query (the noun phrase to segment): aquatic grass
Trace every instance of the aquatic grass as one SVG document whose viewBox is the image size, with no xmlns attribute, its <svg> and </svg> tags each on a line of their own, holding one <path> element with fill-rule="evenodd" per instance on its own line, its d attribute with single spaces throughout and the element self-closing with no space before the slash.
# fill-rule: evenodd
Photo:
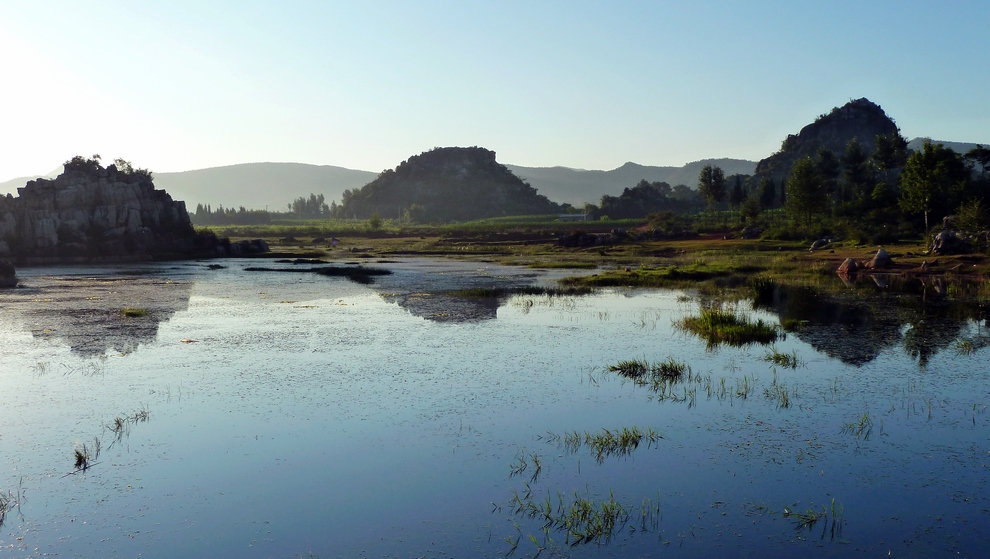
<svg viewBox="0 0 990 559">
<path fill-rule="evenodd" d="M 791 394 L 785 384 L 777 382 L 776 375 L 770 386 L 764 390 L 764 394 L 767 399 L 773 401 L 778 409 L 787 409 L 791 407 Z"/>
<path fill-rule="evenodd" d="M 446 291 L 447 295 L 464 298 L 500 298 L 515 295 L 544 296 L 555 297 L 587 295 L 593 293 L 593 288 L 579 286 L 558 288 L 541 286 L 520 286 L 516 287 L 486 288 L 470 288 Z"/>
<path fill-rule="evenodd" d="M 627 508 L 617 501 L 611 491 L 607 499 L 595 500 L 576 492 L 570 497 L 565 497 L 562 492 L 558 492 L 556 506 L 548 494 L 540 499 L 534 498 L 529 486 L 523 496 L 514 490 L 510 504 L 515 514 L 542 521 L 545 533 L 552 529 L 565 534 L 565 544 L 573 546 L 595 542 L 600 545 L 608 544 L 615 535 L 625 527 L 631 517 Z M 653 510 L 660 510 L 651 503 L 645 503 L 639 515 L 641 525 L 647 525 L 653 522 Z M 506 539 L 512 547 L 513 552 L 517 546 L 518 540 Z"/>
<path fill-rule="evenodd" d="M 706 341 L 709 350 L 722 344 L 733 346 L 741 346 L 754 343 L 765 344 L 770 344 L 777 341 L 779 334 L 776 327 L 761 320 L 752 322 L 731 312 L 716 308 L 703 309 L 700 316 L 685 317 L 678 325 L 681 329 L 697 335 Z"/>
<path fill-rule="evenodd" d="M 810 531 L 819 521 L 824 521 L 821 538 L 823 539 L 828 532 L 830 539 L 841 536 L 843 526 L 845 522 L 844 517 L 844 508 L 841 504 L 837 504 L 833 498 L 829 507 L 821 506 L 820 510 L 809 508 L 802 512 L 792 510 L 788 507 L 784 507 L 783 516 L 792 519 L 795 523 L 795 530 L 800 531 L 806 529 Z"/>
<path fill-rule="evenodd" d="M 855 435 L 856 439 L 868 440 L 872 433 L 873 426 L 873 422 L 868 413 L 863 413 L 857 421 L 845 423 L 840 430 L 844 434 L 848 434 Z"/>
<path fill-rule="evenodd" d="M 81 471 L 85 471 L 94 465 L 100 454 L 101 448 L 101 444 L 99 438 L 94 437 L 92 448 L 84 443 L 78 444 L 74 450 L 74 465 L 75 471 L 70 473 L 75 473 Z"/>
<path fill-rule="evenodd" d="M 17 502 L 12 492 L 8 491 L 4 492 L 0 490 L 0 527 L 2 527 L 5 521 L 7 512 L 16 505 Z"/>
<path fill-rule="evenodd" d="M 616 373 L 623 377 L 642 382 L 644 384 L 654 379 L 678 380 L 690 375 L 691 371 L 688 365 L 676 361 L 669 357 L 666 361 L 650 363 L 645 360 L 625 360 L 607 367 L 608 371 Z"/>
<path fill-rule="evenodd" d="M 666 267 L 619 268 L 587 276 L 568 277 L 560 280 L 563 285 L 582 285 L 592 287 L 624 287 L 659 288 L 697 287 L 698 283 L 719 279 L 724 281 L 735 276 L 740 279 L 736 282 L 728 282 L 742 284 L 746 282 L 745 275 L 765 271 L 766 267 L 750 263 L 719 260 L 697 262 L 685 265 L 677 265 Z"/>
<path fill-rule="evenodd" d="M 136 308 L 130 307 L 128 308 L 124 308 L 120 311 L 123 316 L 132 318 L 135 317 L 143 317 L 148 315 L 148 310 L 144 308 Z"/>
<path fill-rule="evenodd" d="M 763 360 L 785 368 L 796 369 L 799 364 L 799 360 L 795 349 L 790 353 L 785 353 L 779 352 L 774 346 L 764 355 Z"/>
<path fill-rule="evenodd" d="M 114 436 L 114 443 L 119 442 L 126 436 L 130 435 L 130 427 L 134 424 L 148 421 L 151 413 L 145 406 L 132 413 L 119 415 L 103 426 L 106 430 L 110 431 Z"/>
<path fill-rule="evenodd" d="M 581 447 L 587 447 L 595 457 L 598 463 L 602 463 L 607 457 L 630 455 L 645 440 L 649 449 L 663 438 L 661 434 L 651 427 L 642 430 L 634 426 L 614 430 L 604 429 L 600 432 L 586 432 L 582 434 L 577 431 L 566 433 L 562 435 L 550 433 L 540 438 L 549 442 L 558 444 L 569 453 L 577 452 Z"/>
</svg>

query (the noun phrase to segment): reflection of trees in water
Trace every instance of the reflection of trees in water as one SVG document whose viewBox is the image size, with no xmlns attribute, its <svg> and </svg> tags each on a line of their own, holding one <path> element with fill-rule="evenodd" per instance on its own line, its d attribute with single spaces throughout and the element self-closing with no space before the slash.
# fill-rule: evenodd
<svg viewBox="0 0 990 559">
<path fill-rule="evenodd" d="M 55 340 L 69 346 L 72 351 L 87 357 L 101 356 L 111 349 L 123 353 L 133 352 L 138 346 L 155 340 L 160 322 L 169 320 L 177 311 L 187 310 L 192 282 L 177 282 L 157 277 L 112 277 L 86 278 L 46 277 L 29 281 L 29 287 L 4 293 L 2 300 L 5 312 L 17 318 L 34 337 Z M 147 312 L 142 316 L 124 317 L 121 310 L 125 308 L 142 309 Z"/>
<path fill-rule="evenodd" d="M 936 353 L 952 345 L 969 322 L 984 320 L 982 307 L 977 303 L 952 299 L 946 296 L 948 289 L 941 279 L 925 282 L 917 279 L 891 280 L 878 283 L 868 279 L 843 291 L 826 291 L 805 286 L 788 286 L 765 281 L 754 288 L 754 308 L 777 313 L 782 324 L 794 327 L 794 335 L 824 354 L 850 364 L 861 365 L 874 360 L 882 350 L 903 341 L 906 352 L 924 367 Z"/>
</svg>

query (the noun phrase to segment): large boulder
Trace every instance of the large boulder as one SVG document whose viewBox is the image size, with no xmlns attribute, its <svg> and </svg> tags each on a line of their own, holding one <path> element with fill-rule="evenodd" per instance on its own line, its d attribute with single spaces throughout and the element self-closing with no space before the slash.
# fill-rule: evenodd
<svg viewBox="0 0 990 559">
<path fill-rule="evenodd" d="M 846 258 L 840 265 L 838 268 L 837 273 L 841 275 L 848 275 L 856 272 L 861 268 L 854 259 L 850 258 Z"/>
<path fill-rule="evenodd" d="M 875 256 L 864 264 L 867 269 L 874 270 L 883 269 L 891 266 L 893 263 L 892 259 L 886 250 L 881 247 L 877 252 Z"/>
</svg>

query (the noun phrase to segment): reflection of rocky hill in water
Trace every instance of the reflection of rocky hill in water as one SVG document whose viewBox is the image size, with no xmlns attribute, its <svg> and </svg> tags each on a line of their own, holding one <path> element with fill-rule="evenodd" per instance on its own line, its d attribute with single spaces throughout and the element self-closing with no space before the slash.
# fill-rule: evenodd
<svg viewBox="0 0 990 559">
<path fill-rule="evenodd" d="M 393 275 L 377 278 L 372 287 L 381 294 L 384 300 L 397 304 L 412 315 L 439 322 L 462 322 L 494 319 L 505 297 L 464 297 L 453 292 L 475 289 L 507 289 L 531 285 L 540 275 L 530 270 L 496 266 L 484 266 L 479 270 L 479 264 L 451 262 L 428 262 L 423 267 L 405 266 L 393 269 Z"/>
<path fill-rule="evenodd" d="M 157 335 L 159 323 L 170 319 L 175 313 L 187 309 L 192 286 L 191 282 L 169 280 L 159 277 L 134 276 L 92 277 L 64 277 L 38 277 L 24 282 L 29 287 L 5 291 L 0 294 L 0 306 L 7 315 L 22 323 L 24 328 L 38 338 L 48 339 L 68 345 L 72 351 L 87 357 L 102 356 L 110 349 L 123 353 L 131 353 L 141 344 L 153 342 Z M 126 308 L 147 310 L 144 316 L 125 317 L 121 311 Z"/>
<path fill-rule="evenodd" d="M 945 290 L 931 289 L 919 280 L 909 280 L 881 288 L 870 282 L 875 291 L 863 286 L 854 291 L 830 293 L 807 287 L 764 284 L 757 289 L 753 307 L 777 313 L 782 324 L 801 323 L 792 334 L 822 353 L 848 364 L 861 365 L 874 360 L 884 349 L 903 342 L 905 351 L 924 367 L 935 354 L 957 341 L 967 321 L 981 319 L 979 305 L 951 300 L 941 294 Z"/>
</svg>

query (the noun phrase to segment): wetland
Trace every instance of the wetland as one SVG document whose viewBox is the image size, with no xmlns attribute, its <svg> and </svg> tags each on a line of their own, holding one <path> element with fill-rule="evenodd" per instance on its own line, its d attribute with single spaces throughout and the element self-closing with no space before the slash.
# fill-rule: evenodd
<svg viewBox="0 0 990 559">
<path fill-rule="evenodd" d="M 845 281 L 823 274 L 797 284 L 759 275 L 698 289 L 681 273 L 675 286 L 634 289 L 588 278 L 639 272 L 590 266 L 523 266 L 433 258 L 392 256 L 351 262 L 289 261 L 258 264 L 244 260 L 19 269 L 21 288 L 0 292 L 0 322 L 4 343 L 0 390 L 0 552 L 5 556 L 479 557 L 944 556 L 979 556 L 990 543 L 990 415 L 986 287 L 931 278 L 867 277 Z"/>
</svg>

